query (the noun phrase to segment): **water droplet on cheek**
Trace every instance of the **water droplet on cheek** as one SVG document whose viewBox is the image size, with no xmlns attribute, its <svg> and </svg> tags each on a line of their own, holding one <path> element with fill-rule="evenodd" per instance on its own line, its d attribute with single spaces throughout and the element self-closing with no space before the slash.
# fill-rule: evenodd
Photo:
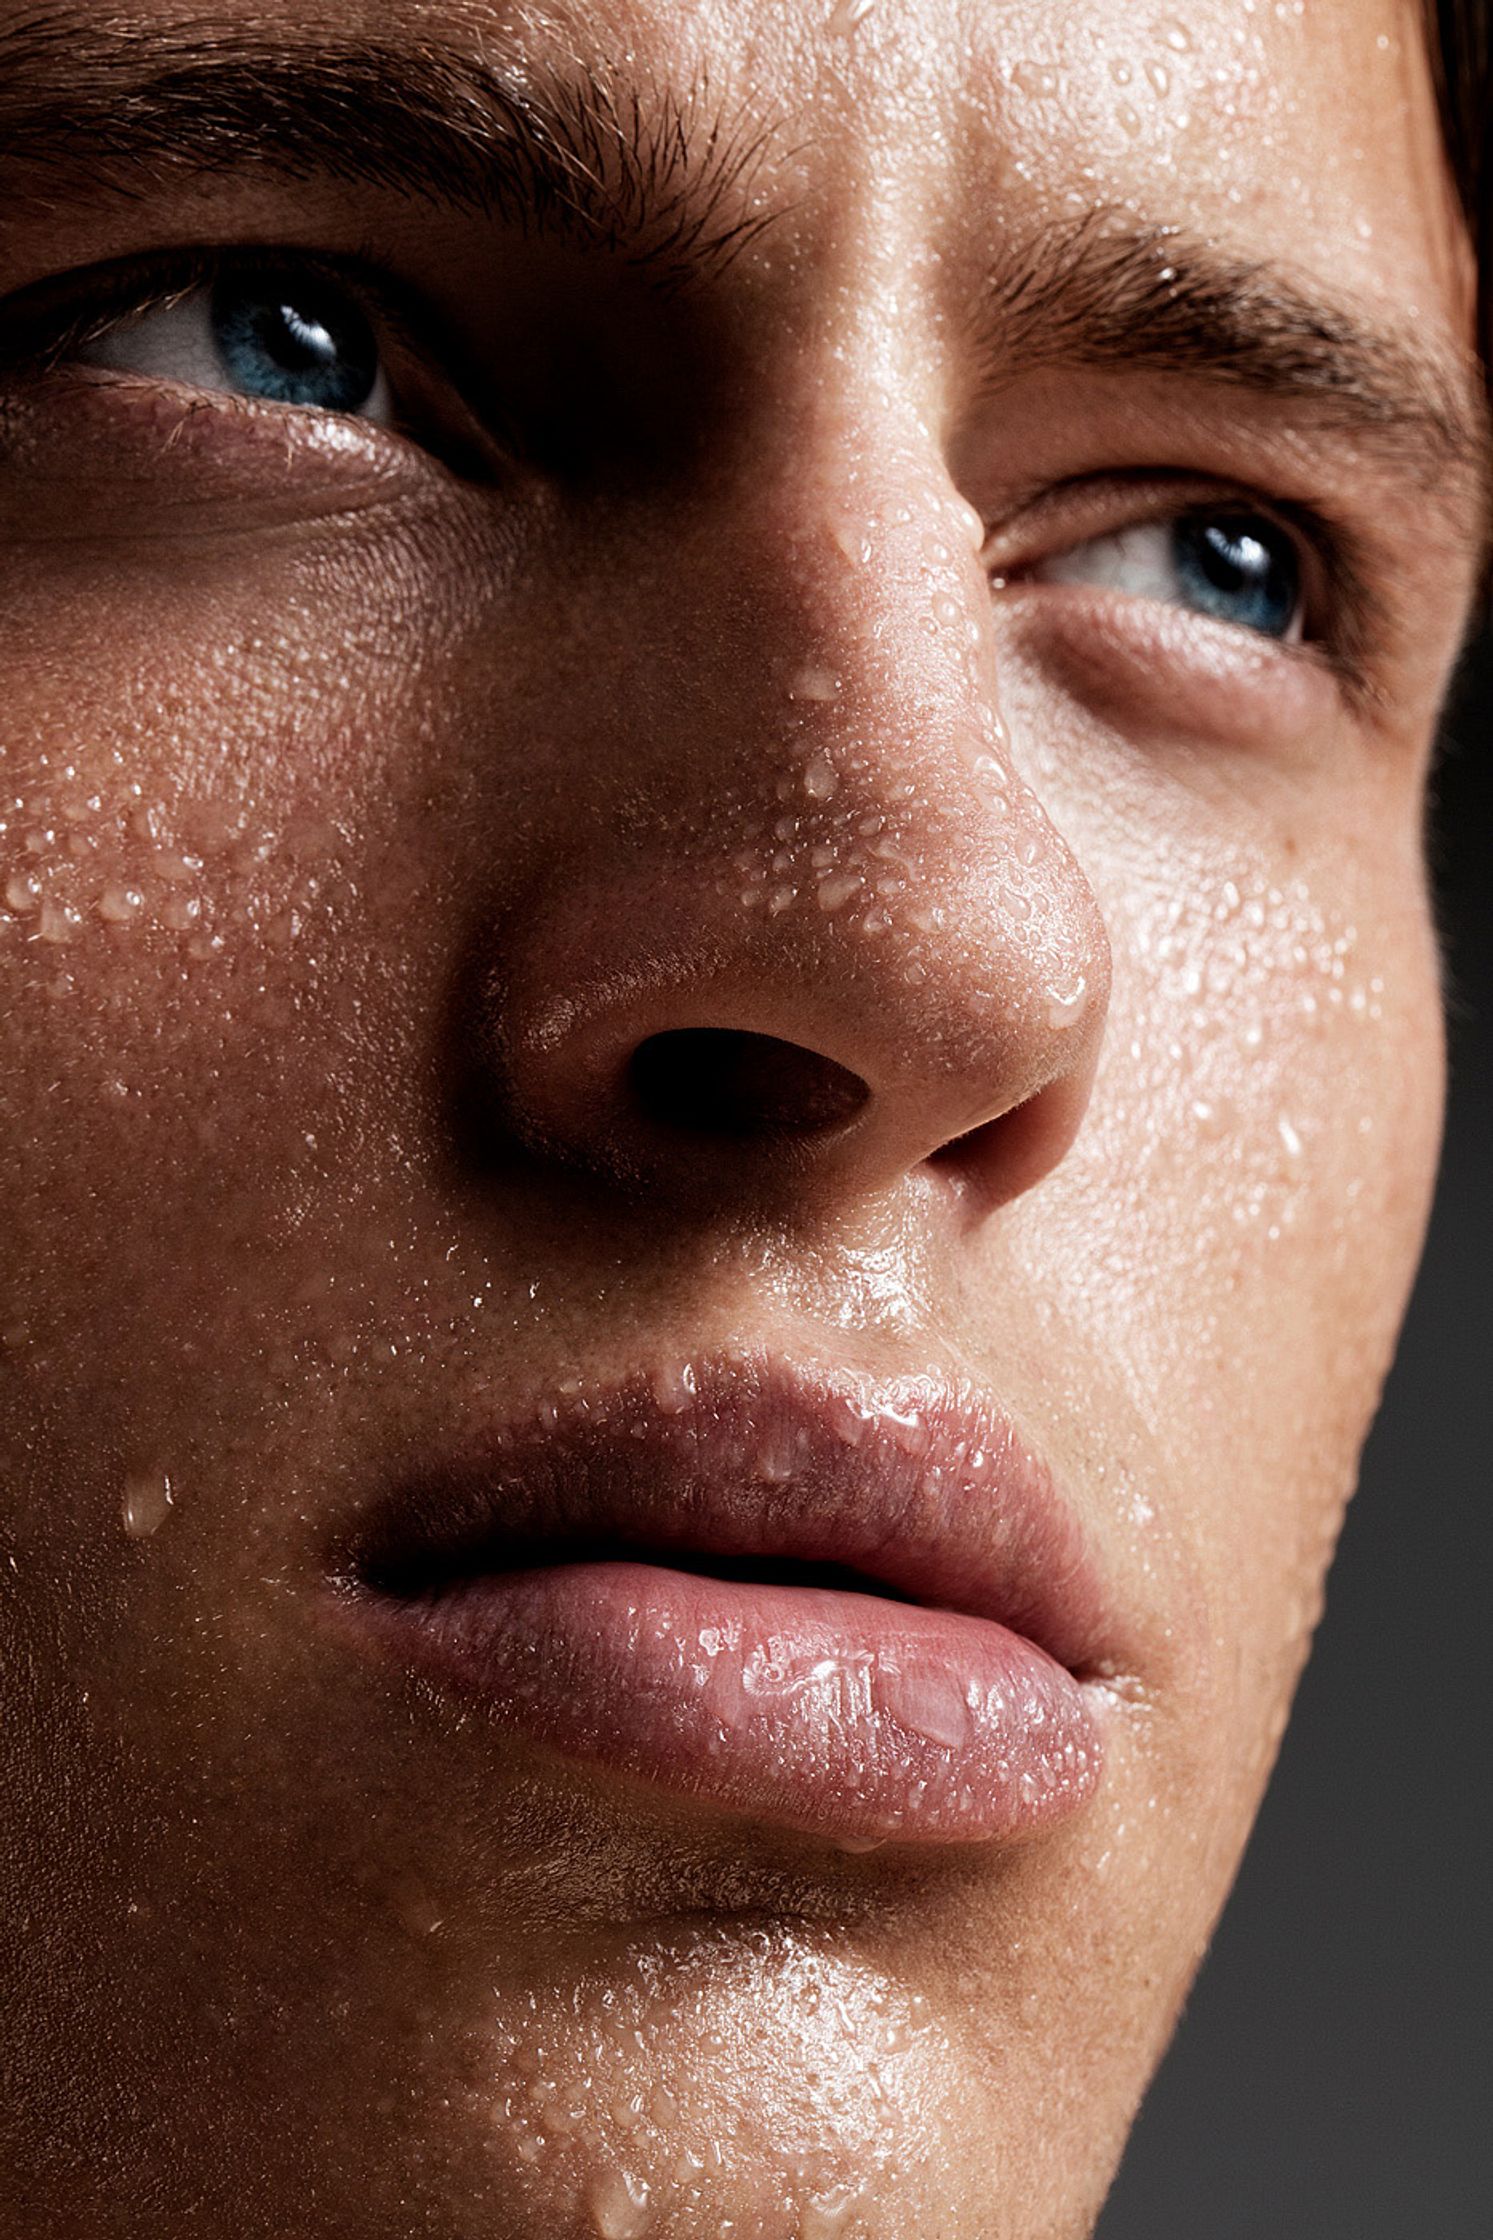
<svg viewBox="0 0 1493 2240">
<path fill-rule="evenodd" d="M 121 1502 L 121 1521 L 126 1535 L 134 1540 L 152 1536 L 165 1521 L 173 1502 L 173 1496 L 170 1478 L 164 1471 L 133 1471 L 126 1477 Z"/>
<path fill-rule="evenodd" d="M 799 2225 L 799 2240 L 840 2240 L 848 2234 L 852 2217 L 862 2197 L 858 2188 L 842 2187 L 813 2196 L 803 2209 Z"/>
<path fill-rule="evenodd" d="M 789 686 L 792 699 L 816 702 L 830 702 L 838 696 L 840 689 L 840 678 L 834 671 L 822 665 L 812 664 L 799 669 Z"/>
<path fill-rule="evenodd" d="M 105 923 L 119 925 L 131 924 L 139 920 L 144 907 L 144 895 L 140 889 L 128 885 L 112 884 L 104 888 L 95 906 L 97 914 Z"/>
<path fill-rule="evenodd" d="M 82 921 L 78 912 L 70 906 L 60 904 L 49 898 L 42 904 L 37 927 L 39 938 L 45 942 L 56 945 L 70 941 L 80 929 Z"/>
<path fill-rule="evenodd" d="M 194 878 L 202 869 L 201 857 L 188 856 L 174 849 L 158 848 L 150 859 L 153 874 L 168 884 L 183 884 Z"/>
<path fill-rule="evenodd" d="M 4 892 L 4 897 L 7 907 L 18 914 L 31 914 L 40 907 L 43 892 L 40 880 L 32 873 L 15 873 L 7 880 Z"/>
<path fill-rule="evenodd" d="M 838 789 L 838 774 L 828 754 L 820 750 L 814 754 L 806 766 L 804 774 L 804 791 L 813 799 L 821 801 L 831 799 Z"/>
<path fill-rule="evenodd" d="M 1048 99 L 1057 93 L 1060 83 L 1058 71 L 1053 66 L 1032 61 L 1020 61 L 1012 68 L 1011 83 L 1017 91 L 1033 99 Z"/>
<path fill-rule="evenodd" d="M 821 881 L 817 890 L 817 897 L 820 909 L 827 913 L 835 912 L 861 891 L 863 882 L 859 874 L 845 874 Z"/>
<path fill-rule="evenodd" d="M 600 2240 L 635 2240 L 646 2231 L 651 2220 L 650 2189 L 647 2182 L 622 2169 L 612 2169 L 601 2174 L 593 2183 L 588 2198 L 588 2206 L 594 2230 Z"/>
</svg>

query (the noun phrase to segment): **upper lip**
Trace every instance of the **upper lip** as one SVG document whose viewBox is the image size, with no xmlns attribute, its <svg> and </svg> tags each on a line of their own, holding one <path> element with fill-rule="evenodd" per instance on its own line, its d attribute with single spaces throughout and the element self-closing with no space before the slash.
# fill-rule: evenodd
<svg viewBox="0 0 1493 2240">
<path fill-rule="evenodd" d="M 574 1378 L 478 1436 L 453 1460 L 407 1480 L 375 1502 L 335 1556 L 333 1570 L 350 1589 L 408 1595 L 436 1592 L 456 1578 L 622 1553 L 678 1567 L 769 1575 L 772 1566 L 826 1566 L 819 1583 L 843 1585 L 848 1570 L 866 1590 L 990 1620 L 1024 1636 L 1081 1678 L 1112 1670 L 1107 1597 L 1079 1522 L 1042 1459 L 1023 1443 L 1008 1416 L 984 1396 L 925 1375 L 884 1379 L 753 1356 L 711 1356 L 590 1384 Z"/>
</svg>

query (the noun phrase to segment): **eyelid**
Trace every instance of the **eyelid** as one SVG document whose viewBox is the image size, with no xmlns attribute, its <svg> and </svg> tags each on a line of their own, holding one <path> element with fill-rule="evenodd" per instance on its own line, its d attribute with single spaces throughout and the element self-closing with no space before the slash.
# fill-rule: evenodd
<svg viewBox="0 0 1493 2240">
<path fill-rule="evenodd" d="M 1370 698 L 1367 659 L 1383 622 L 1357 537 L 1322 506 L 1275 497 L 1239 481 L 1171 468 L 1085 475 L 1043 491 L 1021 505 L 987 539 L 982 555 L 995 588 L 1026 584 L 1037 566 L 1125 529 L 1164 523 L 1212 509 L 1255 512 L 1291 534 L 1302 556 L 1307 599 L 1307 638 L 1298 652 L 1328 663 L 1351 694 Z"/>
<path fill-rule="evenodd" d="M 33 284 L 0 303 L 0 377 L 43 378 L 122 325 L 179 304 L 226 273 L 278 272 L 290 267 L 348 291 L 369 319 L 382 345 L 404 362 L 405 381 L 395 372 L 396 406 L 407 389 L 440 386 L 461 402 L 486 441 L 469 432 L 466 440 L 445 451 L 401 411 L 393 431 L 434 452 L 459 472 L 492 474 L 513 455 L 513 434 L 495 415 L 489 384 L 480 381 L 467 350 L 437 307 L 420 292 L 365 253 L 337 254 L 274 243 L 242 245 L 190 245 L 76 270 Z M 309 408 L 266 403 L 263 409 L 302 411 Z"/>
</svg>

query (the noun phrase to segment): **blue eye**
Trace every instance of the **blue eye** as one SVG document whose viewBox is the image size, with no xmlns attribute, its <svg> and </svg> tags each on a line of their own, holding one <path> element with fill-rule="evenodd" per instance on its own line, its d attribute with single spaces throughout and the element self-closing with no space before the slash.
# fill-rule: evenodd
<svg viewBox="0 0 1493 2240">
<path fill-rule="evenodd" d="M 224 272 L 171 300 L 130 315 L 96 337 L 80 354 L 83 361 L 102 368 L 170 380 L 210 393 L 246 396 L 292 407 L 361 417 L 386 424 L 393 420 L 393 404 L 374 327 L 351 291 L 320 273 L 287 265 Z"/>
<path fill-rule="evenodd" d="M 338 413 L 354 413 L 369 403 L 379 378 L 379 349 L 368 319 L 346 293 L 322 281 L 287 273 L 262 275 L 226 274 L 212 289 L 210 308 L 212 335 L 222 366 L 246 394 Z"/>
<path fill-rule="evenodd" d="M 1185 514 L 1166 521 L 1140 523 L 1073 548 L 1031 569 L 1031 581 L 1087 584 L 1176 605 L 1284 642 L 1299 640 L 1304 627 L 1303 570 L 1296 544 L 1288 532 L 1264 516 L 1235 509 Z"/>
<path fill-rule="evenodd" d="M 1225 518 L 1193 515 L 1174 524 L 1172 532 L 1178 576 L 1191 602 L 1204 612 L 1270 636 L 1286 639 L 1296 618 L 1301 598 L 1300 565 L 1293 543 L 1281 529 L 1258 517 Z"/>
</svg>

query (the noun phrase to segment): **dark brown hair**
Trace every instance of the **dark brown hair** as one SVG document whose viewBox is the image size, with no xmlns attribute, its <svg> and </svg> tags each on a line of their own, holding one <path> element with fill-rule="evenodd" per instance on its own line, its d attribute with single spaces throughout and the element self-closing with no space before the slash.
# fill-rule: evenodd
<svg viewBox="0 0 1493 2240">
<path fill-rule="evenodd" d="M 1479 277 L 1479 340 L 1486 365 L 1493 369 L 1493 0 L 1425 0 L 1431 36 L 1431 53 L 1445 141 L 1454 182 L 1476 249 Z"/>
</svg>

